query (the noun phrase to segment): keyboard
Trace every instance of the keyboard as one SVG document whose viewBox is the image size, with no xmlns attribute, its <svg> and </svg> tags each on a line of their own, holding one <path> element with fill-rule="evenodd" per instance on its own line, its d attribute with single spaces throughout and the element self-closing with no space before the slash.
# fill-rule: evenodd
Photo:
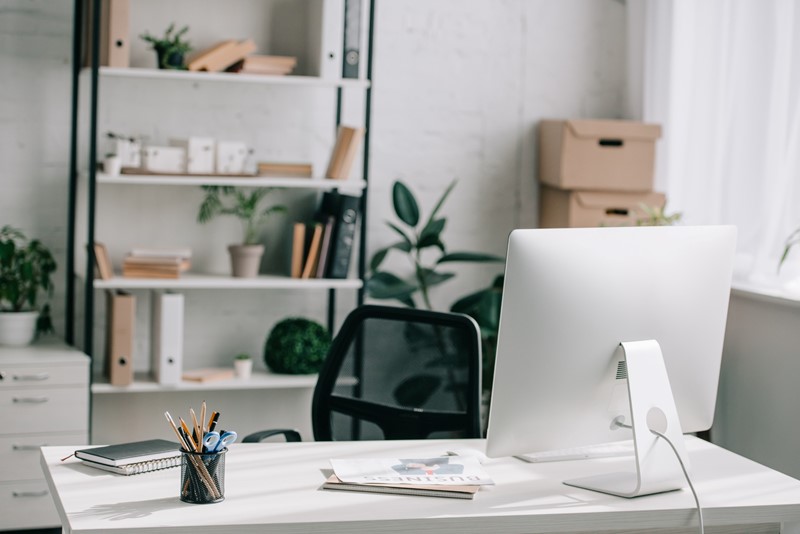
<svg viewBox="0 0 800 534">
<path fill-rule="evenodd" d="M 612 442 L 600 444 L 563 449 L 543 451 L 534 453 L 531 453 L 515 456 L 525 462 L 536 463 L 563 461 L 609 457 L 634 456 L 634 448 L 632 439 L 624 441 Z"/>
</svg>

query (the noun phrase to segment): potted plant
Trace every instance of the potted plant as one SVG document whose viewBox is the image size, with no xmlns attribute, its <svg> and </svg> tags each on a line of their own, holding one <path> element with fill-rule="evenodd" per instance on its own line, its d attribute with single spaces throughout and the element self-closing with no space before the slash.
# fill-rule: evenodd
<svg viewBox="0 0 800 534">
<path fill-rule="evenodd" d="M 286 212 L 286 207 L 282 205 L 274 205 L 266 207 L 261 206 L 262 202 L 272 189 L 268 188 L 254 188 L 249 193 L 232 186 L 219 186 L 207 185 L 202 187 L 205 192 L 205 197 L 201 204 L 198 215 L 198 222 L 203 223 L 208 222 L 218 215 L 231 215 L 240 219 L 243 225 L 244 233 L 242 244 L 233 244 L 228 247 L 231 256 L 232 272 L 234 277 L 251 278 L 257 276 L 262 255 L 265 247 L 259 243 L 259 232 L 271 214 Z"/>
<path fill-rule="evenodd" d="M 152 48 L 156 52 L 158 65 L 159 69 L 166 69 L 185 70 L 184 60 L 187 53 L 192 49 L 190 43 L 182 39 L 183 35 L 188 31 L 188 25 L 173 34 L 176 25 L 170 24 L 162 38 L 155 37 L 148 32 L 141 34 L 140 38 L 151 44 Z"/>
<path fill-rule="evenodd" d="M 49 307 L 46 303 L 39 309 L 39 298 L 43 293 L 47 297 L 52 296 L 53 286 L 51 275 L 56 269 L 57 265 L 50 251 L 38 239 L 28 240 L 21 230 L 5 224 L 0 231 L 0 345 L 23 346 L 28 345 L 34 338 L 37 332 L 52 332 L 52 324 L 49 312 Z"/>
<path fill-rule="evenodd" d="M 264 357 L 265 363 L 269 369 L 276 373 L 293 374 L 305 374 L 318 373 L 326 357 L 331 341 L 331 337 L 327 329 L 320 324 L 312 320 L 300 317 L 291 317 L 278 322 L 269 333 L 264 348 Z"/>
<path fill-rule="evenodd" d="M 253 361 L 249 354 L 245 353 L 239 353 L 234 358 L 234 368 L 236 377 L 240 379 L 246 380 L 251 377 L 253 365 Z"/>
</svg>

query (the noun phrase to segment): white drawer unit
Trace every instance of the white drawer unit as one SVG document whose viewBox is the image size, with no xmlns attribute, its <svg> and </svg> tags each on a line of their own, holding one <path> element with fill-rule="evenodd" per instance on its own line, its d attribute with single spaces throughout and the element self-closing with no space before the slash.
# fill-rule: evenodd
<svg viewBox="0 0 800 534">
<path fill-rule="evenodd" d="M 0 347 L 0 411 L 3 415 L 4 423 L 0 428 L 0 452 L 6 460 L 0 474 L 0 531 L 22 529 L 58 527 L 60 522 L 40 467 L 40 447 L 58 444 L 67 445 L 84 445 L 88 443 L 89 359 L 86 355 L 61 343 L 36 343 L 28 347 Z"/>
</svg>

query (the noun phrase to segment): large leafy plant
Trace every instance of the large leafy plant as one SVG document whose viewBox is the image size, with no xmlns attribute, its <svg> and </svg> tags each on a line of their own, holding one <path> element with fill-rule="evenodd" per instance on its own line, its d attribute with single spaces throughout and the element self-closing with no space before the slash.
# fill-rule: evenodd
<svg viewBox="0 0 800 534">
<path fill-rule="evenodd" d="M 393 207 L 399 223 L 387 222 L 388 226 L 399 236 L 400 240 L 395 243 L 376 252 L 370 260 L 370 276 L 366 286 L 370 297 L 377 299 L 395 299 L 411 307 L 418 307 L 418 298 L 426 309 L 432 309 L 430 298 L 431 289 L 453 278 L 455 273 L 444 270 L 447 264 L 458 262 L 504 262 L 503 258 L 495 255 L 473 252 L 448 252 L 442 238 L 442 234 L 446 225 L 446 218 L 439 216 L 439 212 L 455 185 L 455 181 L 448 186 L 425 221 L 421 218 L 419 206 L 413 194 L 402 182 L 396 181 L 393 186 Z M 404 277 L 381 269 L 386 256 L 393 251 L 401 254 L 408 260 L 412 275 Z M 423 253 L 431 252 L 437 256 L 431 261 L 429 253 L 427 262 L 423 257 Z"/>
<path fill-rule="evenodd" d="M 242 244 L 249 245 L 258 243 L 260 230 L 271 215 L 286 212 L 286 207 L 282 205 L 262 206 L 262 202 L 272 190 L 271 188 L 256 188 L 248 192 L 236 188 L 232 186 L 219 186 L 207 185 L 202 187 L 205 192 L 205 196 L 201 204 L 198 215 L 198 221 L 205 224 L 219 215 L 229 215 L 237 217 L 242 223 L 244 232 Z"/>
<path fill-rule="evenodd" d="M 51 276 L 58 266 L 50 251 L 37 239 L 28 240 L 22 231 L 9 225 L 4 225 L 0 231 L 0 311 L 15 312 L 39 309 L 39 299 L 43 294 L 47 299 L 52 295 L 54 287 Z M 49 314 L 49 306 L 46 302 L 41 308 L 37 329 L 40 332 L 53 330 Z"/>
<path fill-rule="evenodd" d="M 427 309 L 432 309 L 430 294 L 431 289 L 453 278 L 455 274 L 444 269 L 451 263 L 462 262 L 482 263 L 493 262 L 504 262 L 504 258 L 490 254 L 460 251 L 454 252 L 448 251 L 443 239 L 443 232 L 446 226 L 446 218 L 440 215 L 440 211 L 455 185 L 455 181 L 448 186 L 427 218 L 423 221 L 416 198 L 402 182 L 398 181 L 393 185 L 392 197 L 394 211 L 399 221 L 386 223 L 399 237 L 399 241 L 376 252 L 371 259 L 367 290 L 370 297 L 377 299 L 395 299 L 411 307 L 417 307 L 418 301 Z M 464 313 L 473 317 L 480 327 L 483 347 L 483 386 L 485 391 L 491 387 L 503 284 L 503 275 L 498 275 L 490 286 L 469 294 L 457 300 L 450 308 L 453 312 Z M 404 277 L 382 269 L 383 262 L 390 253 L 404 256 L 410 267 L 411 274 Z M 425 377 L 421 374 L 415 386 L 423 386 Z M 423 258 L 424 252 L 428 261 Z"/>
</svg>

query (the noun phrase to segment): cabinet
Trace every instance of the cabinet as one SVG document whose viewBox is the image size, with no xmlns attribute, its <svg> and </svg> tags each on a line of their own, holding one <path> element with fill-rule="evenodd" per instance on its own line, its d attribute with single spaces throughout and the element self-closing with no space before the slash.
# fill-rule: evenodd
<svg viewBox="0 0 800 534">
<path fill-rule="evenodd" d="M 53 527 L 61 524 L 40 467 L 40 446 L 85 444 L 88 438 L 89 360 L 87 356 L 61 343 L 49 343 L 20 348 L 0 347 L 0 404 L 4 420 L 0 436 L 0 452 L 4 458 L 0 476 L 0 507 L 3 511 L 0 529 L 20 529 Z"/>
<path fill-rule="evenodd" d="M 370 0 L 171 0 L 130 0 L 130 68 L 93 65 L 87 69 L 74 68 L 71 203 L 69 278 L 78 282 L 67 290 L 67 338 L 92 357 L 94 376 L 102 372 L 105 330 L 103 290 L 123 289 L 137 296 L 134 368 L 138 373 L 134 386 L 114 389 L 99 380 L 92 384 L 94 411 L 92 436 L 124 438 L 123 433 L 103 434 L 111 411 L 99 404 L 137 406 L 164 395 L 176 404 L 195 405 L 205 392 L 226 393 L 225 400 L 239 395 L 241 410 L 268 412 L 260 402 L 276 407 L 307 405 L 314 379 L 303 382 L 266 373 L 260 355 L 270 325 L 287 316 L 302 315 L 321 321 L 335 332 L 337 317 L 363 300 L 366 196 L 368 177 L 370 78 L 369 56 L 371 4 Z M 101 160 L 107 149 L 106 132 L 142 136 L 154 146 L 193 135 L 248 142 L 256 161 L 312 162 L 314 178 L 271 178 L 129 174 L 108 176 L 86 162 Z M 292 222 L 309 218 L 322 192 L 334 189 L 361 196 L 359 244 L 353 251 L 351 276 L 345 279 L 296 280 L 288 277 Z M 184 367 L 229 366 L 236 352 L 251 352 L 258 363 L 254 380 L 196 387 L 161 387 L 149 381 L 149 302 L 152 289 L 180 291 L 185 295 Z M 253 38 L 260 54 L 294 55 L 299 59 L 296 74 L 277 76 L 155 70 L 155 56 L 137 36 L 144 32 L 159 34 L 171 23 L 189 26 L 188 38 L 198 50 L 226 38 Z M 195 221 L 202 196 L 201 184 L 275 188 L 269 201 L 287 205 L 289 213 L 272 219 L 263 237 L 266 253 L 258 279 L 231 278 L 226 246 L 241 239 L 238 221 L 219 218 L 203 226 Z M 86 243 L 104 242 L 118 273 L 123 255 L 134 247 L 190 247 L 193 252 L 191 271 L 176 280 L 123 278 L 95 280 L 92 251 L 87 252 Z M 323 179 L 339 123 L 365 127 L 361 165 L 347 181 Z M 343 77 L 348 14 L 356 3 L 360 8 L 360 64 L 354 77 Z M 252 399 L 259 390 L 282 398 Z M 285 424 L 294 424 L 295 410 L 286 410 Z M 253 429 L 264 428 L 265 421 L 255 419 Z M 80 49 L 80 32 L 76 32 L 76 47 Z M 158 420 L 159 427 L 168 432 L 165 422 Z M 79 0 L 76 9 L 86 9 Z"/>
</svg>

